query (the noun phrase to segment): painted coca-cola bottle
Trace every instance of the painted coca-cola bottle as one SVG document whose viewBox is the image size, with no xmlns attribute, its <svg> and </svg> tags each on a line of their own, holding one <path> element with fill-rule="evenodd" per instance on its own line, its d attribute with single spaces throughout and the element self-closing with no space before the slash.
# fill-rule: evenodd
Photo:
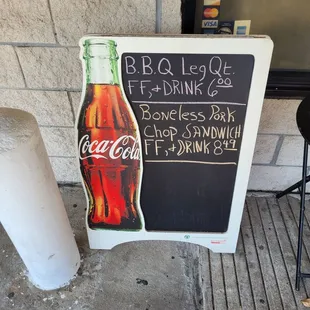
<svg viewBox="0 0 310 310">
<path fill-rule="evenodd" d="M 140 230 L 142 225 L 139 210 L 139 195 L 141 178 L 140 173 L 141 150 L 136 121 L 130 106 L 124 101 L 119 82 L 118 73 L 118 59 L 115 41 L 97 38 L 89 38 L 84 41 L 83 46 L 84 76 L 86 80 L 86 88 L 84 92 L 84 100 L 81 107 L 78 122 L 78 143 L 80 168 L 89 202 L 88 215 L 88 225 L 92 229 Z"/>
</svg>

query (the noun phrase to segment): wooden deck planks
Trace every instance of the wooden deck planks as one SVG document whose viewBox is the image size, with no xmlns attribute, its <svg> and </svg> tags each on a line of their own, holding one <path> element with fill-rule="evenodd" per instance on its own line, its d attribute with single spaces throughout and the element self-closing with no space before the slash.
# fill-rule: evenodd
<svg viewBox="0 0 310 310">
<path fill-rule="evenodd" d="M 307 293 L 303 283 L 301 283 L 300 291 L 295 291 L 295 283 L 296 261 L 296 249 L 292 243 L 289 236 L 288 231 L 286 227 L 286 224 L 282 216 L 281 208 L 278 201 L 274 198 L 268 198 L 267 200 L 271 217 L 273 222 L 279 243 L 281 251 L 283 255 L 285 266 L 287 270 L 288 276 L 288 280 L 290 281 L 293 291 L 298 309 L 304 309 L 300 302 L 300 300 L 306 297 Z"/>
<path fill-rule="evenodd" d="M 264 309 L 269 309 L 268 302 L 265 289 L 259 262 L 254 239 L 251 225 L 247 208 L 245 206 L 241 228 L 242 238 L 243 236 L 245 250 L 248 269 L 249 274 L 252 288 L 255 307 L 257 310 Z"/>
<path fill-rule="evenodd" d="M 241 306 L 239 293 L 237 281 L 233 254 L 223 254 L 222 257 L 222 261 L 223 265 L 225 288 L 227 300 L 227 303 L 228 309 L 240 309 Z"/>
<path fill-rule="evenodd" d="M 200 254 L 201 269 L 202 285 L 202 293 L 204 302 L 203 303 L 203 309 L 206 310 L 213 310 L 214 308 L 213 300 L 212 283 L 211 270 L 210 257 L 210 253 L 208 249 L 204 248 L 201 247 L 199 252 Z"/>
<path fill-rule="evenodd" d="M 227 304 L 226 293 L 224 283 L 224 276 L 222 264 L 221 254 L 220 254 L 209 252 L 210 254 L 210 265 L 211 269 L 212 285 L 213 299 L 214 309 L 217 310 L 224 310 L 229 308 L 227 308 Z"/>
<path fill-rule="evenodd" d="M 267 242 L 272 263 L 276 277 L 279 290 L 281 296 L 282 304 L 283 309 L 295 309 L 297 306 L 295 297 L 293 291 L 293 286 L 290 280 L 282 252 L 281 251 L 278 239 L 276 234 L 275 227 L 272 221 L 270 213 L 268 204 L 266 199 L 260 198 L 262 199 L 257 199 L 258 206 L 258 210 L 260 214 L 261 220 L 263 226 L 264 232 Z M 291 246 L 285 251 L 291 250 Z"/>
<path fill-rule="evenodd" d="M 269 197 L 247 197 L 242 220 L 236 254 L 217 254 L 207 250 L 200 251 L 200 257 L 202 277 L 203 309 L 214 309 L 218 310 L 243 309 L 249 310 L 254 309 L 283 309 L 288 310 L 305 308 L 300 301 L 310 295 L 310 279 L 304 279 L 298 292 L 295 289 L 296 255 L 298 232 L 299 208 L 299 200 L 292 197 L 283 197 L 280 201 L 269 195 Z M 304 249 L 302 257 L 303 272 L 310 272 L 310 201 L 306 202 L 306 216 L 304 232 Z"/>
<path fill-rule="evenodd" d="M 235 264 L 237 280 L 238 289 L 240 297 L 241 305 L 241 309 L 255 309 L 253 296 L 253 292 L 249 274 L 248 267 L 246 259 L 243 239 L 240 233 L 236 251 L 234 255 Z"/>
<path fill-rule="evenodd" d="M 258 255 L 259 263 L 263 277 L 264 285 L 266 292 L 268 303 L 270 309 L 283 309 L 283 306 L 274 269 L 269 252 L 267 242 L 260 217 L 257 203 L 256 198 L 252 197 L 248 197 L 247 202 L 248 212 L 250 216 L 250 220 L 253 232 L 254 242 L 256 246 L 256 250 Z"/>
</svg>

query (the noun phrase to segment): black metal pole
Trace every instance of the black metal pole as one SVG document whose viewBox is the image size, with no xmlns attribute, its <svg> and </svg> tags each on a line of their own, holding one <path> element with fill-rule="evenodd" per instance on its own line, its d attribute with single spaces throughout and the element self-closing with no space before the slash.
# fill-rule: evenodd
<svg viewBox="0 0 310 310">
<path fill-rule="evenodd" d="M 277 194 L 276 197 L 278 199 L 290 193 L 294 190 L 300 187 L 301 187 L 303 180 L 300 180 L 300 181 L 291 186 L 285 190 Z M 309 174 L 306 178 L 306 183 L 310 181 L 310 176 Z"/>
<path fill-rule="evenodd" d="M 296 263 L 296 276 L 295 289 L 299 291 L 300 287 L 300 282 L 302 274 L 301 273 L 301 266 L 302 246 L 303 230 L 304 222 L 305 200 L 306 183 L 307 171 L 308 146 L 308 144 L 305 139 L 304 142 L 303 164 L 302 175 L 301 192 L 300 211 L 299 224 L 298 245 Z"/>
</svg>

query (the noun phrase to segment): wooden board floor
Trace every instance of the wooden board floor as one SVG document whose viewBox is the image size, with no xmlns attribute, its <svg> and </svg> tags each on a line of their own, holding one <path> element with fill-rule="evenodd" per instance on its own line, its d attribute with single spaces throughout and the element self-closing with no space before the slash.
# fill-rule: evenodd
<svg viewBox="0 0 310 310">
<path fill-rule="evenodd" d="M 209 251 L 204 252 L 206 264 L 203 273 L 203 284 L 202 291 L 204 295 L 204 309 L 276 309 L 306 309 L 300 301 L 310 295 L 310 279 L 302 280 L 300 291 L 295 291 L 295 278 L 297 238 L 298 234 L 299 200 L 290 196 L 284 197 L 278 200 L 273 197 L 251 197 L 247 197 L 236 254 L 215 254 Z M 308 199 L 306 205 L 306 216 L 304 232 L 304 247 L 302 259 L 302 272 L 310 272 L 310 204 Z"/>
</svg>

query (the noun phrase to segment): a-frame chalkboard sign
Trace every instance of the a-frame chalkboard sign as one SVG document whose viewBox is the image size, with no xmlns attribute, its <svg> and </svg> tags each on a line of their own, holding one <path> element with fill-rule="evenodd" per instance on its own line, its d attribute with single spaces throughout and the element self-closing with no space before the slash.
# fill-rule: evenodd
<svg viewBox="0 0 310 310">
<path fill-rule="evenodd" d="M 240 37 L 224 36 L 143 36 L 86 36 L 80 42 L 84 76 L 84 84 L 80 108 L 76 126 L 77 134 L 78 160 L 84 187 L 88 201 L 86 222 L 90 248 L 109 249 L 120 243 L 142 240 L 170 240 L 191 242 L 205 246 L 216 252 L 235 252 L 260 117 L 273 46 L 272 40 L 263 36 Z"/>
</svg>

